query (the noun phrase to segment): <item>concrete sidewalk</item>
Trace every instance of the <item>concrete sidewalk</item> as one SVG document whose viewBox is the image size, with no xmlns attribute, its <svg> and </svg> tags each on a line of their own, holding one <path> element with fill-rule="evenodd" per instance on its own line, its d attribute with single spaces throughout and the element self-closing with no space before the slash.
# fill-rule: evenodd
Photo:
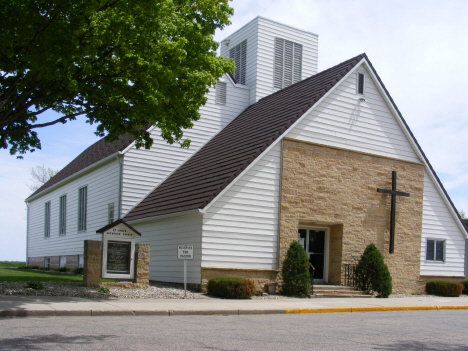
<svg viewBox="0 0 468 351">
<path fill-rule="evenodd" d="M 68 297 L 24 296 L 10 296 L 0 295 L 0 317 L 58 316 L 88 316 L 153 315 L 166 316 L 187 315 L 274 314 L 325 313 L 396 311 L 428 310 L 468 309 L 468 297 L 451 298 L 437 297 L 416 297 L 379 299 L 347 298 L 275 299 L 231 300 L 215 299 L 195 300 L 161 299 L 91 299 Z"/>
</svg>

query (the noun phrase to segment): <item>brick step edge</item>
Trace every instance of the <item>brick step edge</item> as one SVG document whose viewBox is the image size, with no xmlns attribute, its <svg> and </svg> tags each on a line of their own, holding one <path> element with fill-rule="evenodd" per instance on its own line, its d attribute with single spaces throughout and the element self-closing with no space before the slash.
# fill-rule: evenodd
<svg viewBox="0 0 468 351">
<path fill-rule="evenodd" d="M 314 296 L 317 298 L 330 298 L 328 297 L 335 298 L 373 298 L 373 296 L 371 295 L 367 295 L 347 294 L 327 294 L 317 293 L 319 294 L 314 293 Z"/>
<path fill-rule="evenodd" d="M 369 295 L 369 293 L 365 291 L 346 290 L 330 290 L 314 289 L 314 293 L 327 294 L 346 294 L 365 295 Z"/>
</svg>

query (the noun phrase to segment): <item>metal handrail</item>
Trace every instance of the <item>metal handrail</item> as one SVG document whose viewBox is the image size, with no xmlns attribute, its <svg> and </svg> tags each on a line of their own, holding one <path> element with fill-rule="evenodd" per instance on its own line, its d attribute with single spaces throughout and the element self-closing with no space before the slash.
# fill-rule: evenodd
<svg viewBox="0 0 468 351">
<path fill-rule="evenodd" d="M 310 294 L 313 295 L 314 293 L 314 281 L 313 283 L 314 279 L 315 272 L 315 268 L 309 261 L 310 266 L 312 269 L 312 273 L 310 278 L 311 280 L 311 287 Z"/>
<path fill-rule="evenodd" d="M 345 285 L 355 287 L 362 291 L 374 291 L 374 285 L 376 273 L 375 271 L 365 266 L 357 264 L 358 265 L 346 264 L 345 267 Z"/>
</svg>

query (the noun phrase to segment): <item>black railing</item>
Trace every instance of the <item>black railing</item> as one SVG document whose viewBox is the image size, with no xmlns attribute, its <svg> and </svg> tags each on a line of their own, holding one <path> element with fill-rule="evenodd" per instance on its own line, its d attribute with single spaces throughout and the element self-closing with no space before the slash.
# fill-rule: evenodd
<svg viewBox="0 0 468 351">
<path fill-rule="evenodd" d="M 369 291 L 369 292 L 373 291 L 375 276 L 376 272 L 362 265 L 358 265 L 346 264 L 344 268 L 345 268 L 344 281 L 345 285 L 355 287 L 361 291 Z"/>
<path fill-rule="evenodd" d="M 310 271 L 310 276 L 311 284 L 310 295 L 313 295 L 314 293 L 314 281 L 315 267 L 310 263 L 309 262 L 311 270 Z"/>
</svg>

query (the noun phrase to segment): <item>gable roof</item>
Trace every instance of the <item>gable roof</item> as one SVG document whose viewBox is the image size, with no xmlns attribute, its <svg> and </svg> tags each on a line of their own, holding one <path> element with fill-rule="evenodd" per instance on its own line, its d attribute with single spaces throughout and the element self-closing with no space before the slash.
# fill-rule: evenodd
<svg viewBox="0 0 468 351">
<path fill-rule="evenodd" d="M 85 150 L 72 161 L 26 199 L 26 201 L 32 197 L 60 182 L 91 165 L 106 158 L 107 157 L 117 152 L 122 151 L 134 141 L 134 137 L 127 134 L 120 136 L 116 141 L 110 142 L 106 142 L 103 138 L 93 144 Z"/>
<path fill-rule="evenodd" d="M 296 121 L 331 89 L 354 67 L 367 55 L 362 54 L 340 64 L 261 99 L 249 107 L 182 165 L 151 193 L 129 212 L 124 218 L 129 221 L 196 209 L 202 209 L 208 204 L 264 151 L 276 140 Z"/>
</svg>

